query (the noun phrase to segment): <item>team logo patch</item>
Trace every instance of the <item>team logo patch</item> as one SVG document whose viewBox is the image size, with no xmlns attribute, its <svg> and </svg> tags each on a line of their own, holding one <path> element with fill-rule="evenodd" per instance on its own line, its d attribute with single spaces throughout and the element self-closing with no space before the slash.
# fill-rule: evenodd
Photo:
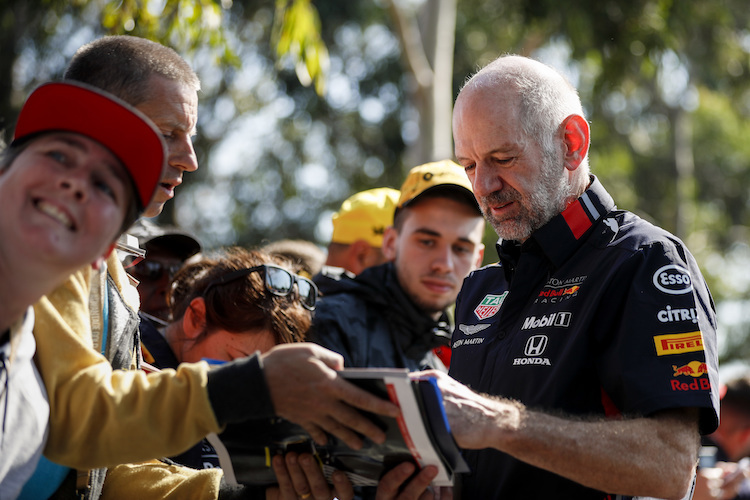
<svg viewBox="0 0 750 500">
<path fill-rule="evenodd" d="M 657 313 L 657 320 L 663 323 L 688 321 L 694 323 L 698 323 L 698 313 L 696 308 L 677 308 L 673 309 L 669 304 L 665 309 L 661 310 Z"/>
<path fill-rule="evenodd" d="M 673 265 L 666 265 L 658 269 L 654 274 L 652 280 L 655 287 L 662 292 L 667 294 L 674 295 L 686 294 L 692 291 L 692 283 L 690 275 L 687 270 L 680 266 L 671 264 Z"/>
<path fill-rule="evenodd" d="M 702 376 L 708 373 L 708 368 L 706 363 L 701 361 L 692 361 L 687 364 L 680 366 L 672 365 L 674 372 L 673 377 L 678 377 L 683 376 L 692 377 L 692 381 L 688 378 L 689 383 L 684 381 L 679 378 L 673 378 L 670 382 L 672 391 L 707 391 L 711 389 L 711 385 L 709 379 Z"/>
<path fill-rule="evenodd" d="M 682 366 L 671 365 L 674 371 L 673 377 L 677 377 L 682 375 L 696 378 L 708 373 L 707 363 L 700 361 L 692 361 L 687 364 Z"/>
<path fill-rule="evenodd" d="M 459 330 L 467 336 L 473 335 L 490 327 L 490 324 L 479 324 L 473 325 L 459 324 Z"/>
<path fill-rule="evenodd" d="M 489 294 L 484 297 L 479 305 L 475 308 L 474 313 L 480 321 L 493 316 L 498 312 L 508 294 L 508 290 L 500 295 Z"/>
<path fill-rule="evenodd" d="M 545 352 L 549 338 L 545 335 L 535 335 L 528 338 L 524 350 L 525 358 L 516 358 L 512 361 L 514 366 L 525 365 L 538 365 L 551 366 L 550 358 L 542 357 L 540 356 Z"/>
<path fill-rule="evenodd" d="M 657 353 L 657 356 L 703 351 L 704 349 L 702 335 L 701 331 L 697 331 L 688 333 L 660 335 L 654 336 L 654 340 Z"/>
<path fill-rule="evenodd" d="M 557 312 L 539 317 L 534 316 L 526 317 L 521 328 L 523 330 L 551 327 L 562 327 L 566 328 L 569 327 L 572 313 L 568 312 Z"/>
</svg>

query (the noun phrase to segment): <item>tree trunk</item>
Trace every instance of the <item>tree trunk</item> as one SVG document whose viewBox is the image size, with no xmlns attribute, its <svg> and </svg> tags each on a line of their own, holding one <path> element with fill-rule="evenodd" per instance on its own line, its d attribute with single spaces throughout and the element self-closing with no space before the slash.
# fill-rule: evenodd
<svg viewBox="0 0 750 500">
<path fill-rule="evenodd" d="M 411 166 L 435 160 L 451 158 L 453 154 L 451 123 L 453 97 L 452 80 L 457 7 L 456 0 L 426 0 L 419 13 L 419 21 L 415 13 L 408 12 L 396 5 L 394 0 L 389 3 L 391 14 L 395 21 L 395 30 L 402 43 L 406 71 L 414 80 L 413 101 L 418 107 L 420 137 L 406 155 Z"/>
<path fill-rule="evenodd" d="M 694 219 L 695 195 L 692 114 L 678 107 L 673 117 L 674 143 L 674 152 L 676 172 L 676 195 L 675 234 L 684 241 L 690 234 Z"/>
</svg>

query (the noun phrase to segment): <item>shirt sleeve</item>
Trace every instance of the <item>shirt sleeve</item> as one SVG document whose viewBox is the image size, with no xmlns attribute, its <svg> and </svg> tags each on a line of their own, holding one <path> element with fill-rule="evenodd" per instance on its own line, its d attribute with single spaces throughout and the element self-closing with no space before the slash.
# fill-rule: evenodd
<svg viewBox="0 0 750 500">
<path fill-rule="evenodd" d="M 612 303 L 617 304 L 622 295 L 622 308 L 602 312 L 619 319 L 616 332 L 599 332 L 599 340 L 604 348 L 598 367 L 605 392 L 621 413 L 650 415 L 658 411 L 673 408 L 695 407 L 700 409 L 700 426 L 703 433 L 711 433 L 718 424 L 718 365 L 715 310 L 707 286 L 692 256 L 681 245 L 668 242 L 648 246 L 635 254 L 622 268 L 610 286 Z"/>
<path fill-rule="evenodd" d="M 89 281 L 90 271 L 86 269 L 77 273 L 62 285 L 35 305 L 36 324 L 34 331 L 37 342 L 36 362 L 48 391 L 50 406 L 50 429 L 45 454 L 48 458 L 63 465 L 83 469 L 100 467 L 178 454 L 191 446 L 208 433 L 221 430 L 212 410 L 207 391 L 208 364 L 203 363 L 182 365 L 179 369 L 148 374 L 138 371 L 113 371 L 107 359 L 91 348 L 91 334 L 88 306 Z"/>
<path fill-rule="evenodd" d="M 108 470 L 100 500 L 112 500 L 126 498 L 146 498 L 156 500 L 179 500 L 187 498 L 202 499 L 219 499 L 220 482 L 223 475 L 220 469 L 205 469 L 197 470 L 172 464 L 171 465 L 155 460 L 147 462 L 117 466 Z"/>
</svg>

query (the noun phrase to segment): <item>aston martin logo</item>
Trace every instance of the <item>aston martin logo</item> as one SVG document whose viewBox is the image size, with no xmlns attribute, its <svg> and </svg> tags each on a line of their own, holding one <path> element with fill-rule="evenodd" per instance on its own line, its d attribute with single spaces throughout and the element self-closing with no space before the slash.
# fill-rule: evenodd
<svg viewBox="0 0 750 500">
<path fill-rule="evenodd" d="M 490 324 L 479 324 L 473 325 L 459 324 L 459 330 L 465 334 L 465 335 L 470 336 L 491 326 Z"/>
</svg>

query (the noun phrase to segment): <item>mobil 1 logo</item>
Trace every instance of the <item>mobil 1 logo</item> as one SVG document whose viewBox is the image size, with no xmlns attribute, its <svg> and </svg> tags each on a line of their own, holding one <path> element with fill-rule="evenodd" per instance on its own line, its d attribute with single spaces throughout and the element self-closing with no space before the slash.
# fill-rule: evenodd
<svg viewBox="0 0 750 500">
<path fill-rule="evenodd" d="M 525 318 L 521 327 L 522 330 L 526 330 L 550 327 L 568 328 L 570 325 L 570 321 L 572 316 L 571 312 L 562 311 L 539 316 L 529 316 Z"/>
</svg>

